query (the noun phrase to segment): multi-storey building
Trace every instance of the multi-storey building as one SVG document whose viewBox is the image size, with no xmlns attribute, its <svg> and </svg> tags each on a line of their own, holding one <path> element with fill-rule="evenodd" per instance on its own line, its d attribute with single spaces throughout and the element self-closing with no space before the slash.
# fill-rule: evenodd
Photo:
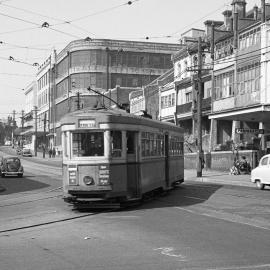
<svg viewBox="0 0 270 270">
<path fill-rule="evenodd" d="M 117 85 L 121 87 L 141 87 L 148 84 L 172 67 L 171 59 L 171 55 L 179 49 L 179 44 L 171 44 L 114 40 L 99 39 L 99 40 L 86 39 L 74 41 L 67 45 L 57 56 L 55 75 L 55 101 L 56 145 L 60 145 L 60 137 L 59 121 L 64 114 L 77 109 L 77 91 L 80 95 L 81 107 L 94 106 L 101 102 L 100 97 L 95 92 L 86 90 L 89 87 L 97 91 L 103 92 L 116 87 Z"/>
<path fill-rule="evenodd" d="M 270 127 L 269 115 L 270 101 L 268 97 L 269 87 L 267 83 L 269 80 L 269 74 L 267 74 L 268 62 L 269 25 L 266 21 L 270 13 L 270 5 L 262 1 L 262 6 L 260 11 L 256 5 L 251 11 L 246 12 L 246 4 L 245 0 L 234 0 L 232 3 L 232 11 L 225 11 L 224 13 L 227 29 L 222 28 L 217 30 L 229 30 L 225 33 L 216 35 L 216 31 L 214 31 L 214 41 L 215 51 L 214 56 L 213 89 L 211 123 L 211 148 L 213 149 L 218 145 L 225 145 L 227 141 L 232 141 L 244 148 L 261 148 L 263 151 L 270 142 L 270 138 L 266 135 L 259 135 L 256 131 L 260 128 L 265 130 Z M 255 146 L 258 137 L 262 137 L 262 147 Z"/>
<path fill-rule="evenodd" d="M 146 116 L 156 120 L 163 120 L 161 116 L 161 107 L 165 110 L 163 102 L 168 99 L 161 96 L 162 88 L 168 85 L 173 83 L 173 69 L 171 69 L 160 76 L 149 84 L 145 86 L 142 90 L 138 90 L 131 93 L 129 97 L 130 99 L 130 113 Z M 173 106 L 170 103 L 169 107 Z M 166 120 L 168 120 L 167 118 L 166 116 Z M 165 105 L 168 106 L 168 104 Z"/>
<path fill-rule="evenodd" d="M 120 94 L 127 99 L 132 89 L 138 89 L 148 84 L 172 67 L 171 59 L 171 55 L 179 49 L 178 44 L 127 41 L 102 39 L 94 40 L 88 38 L 84 40 L 77 40 L 70 43 L 58 54 L 55 52 L 40 66 L 36 77 L 37 85 L 37 132 L 37 145 L 41 146 L 45 144 L 48 147 L 56 147 L 61 151 L 60 120 L 66 113 L 85 107 L 92 107 L 104 105 L 104 100 L 97 92 L 107 92 L 108 96 L 114 96 L 115 93 L 126 89 L 126 93 Z M 117 91 L 112 91 L 110 94 L 110 89 L 117 89 Z"/>
<path fill-rule="evenodd" d="M 174 71 L 175 98 L 176 102 L 175 107 L 175 118 L 176 124 L 184 128 L 186 143 L 190 144 L 187 148 L 195 151 L 195 140 L 197 132 L 197 105 L 198 83 L 198 36 L 203 40 L 202 48 L 206 48 L 207 44 L 204 42 L 206 34 L 204 30 L 196 29 L 193 28 L 181 35 L 181 42 L 182 48 L 177 53 L 173 55 Z M 210 120 L 207 118 L 211 111 L 211 73 L 210 75 L 211 61 L 209 51 L 204 51 L 202 54 L 202 68 L 203 70 L 201 74 L 202 88 L 202 122 L 203 148 L 207 150 L 210 130 Z M 220 22 L 212 22 L 210 23 L 220 24 Z M 209 23 L 207 20 L 206 27 Z"/>
<path fill-rule="evenodd" d="M 36 81 L 33 81 L 26 87 L 24 91 L 25 97 L 25 103 L 23 119 L 22 118 L 23 123 L 22 127 L 22 131 L 20 134 L 23 139 L 23 143 L 25 147 L 29 148 L 34 151 L 34 145 L 36 140 L 35 125 L 35 107 L 37 104 L 37 86 Z"/>
</svg>

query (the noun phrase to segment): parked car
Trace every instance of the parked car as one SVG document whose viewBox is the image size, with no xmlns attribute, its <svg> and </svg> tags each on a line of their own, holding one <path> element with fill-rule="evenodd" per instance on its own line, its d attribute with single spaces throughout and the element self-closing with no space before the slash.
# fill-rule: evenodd
<svg viewBox="0 0 270 270">
<path fill-rule="evenodd" d="M 17 156 L 5 156 L 7 157 L 2 157 L 0 164 L 0 173 L 2 177 L 4 177 L 8 175 L 17 175 L 18 177 L 22 177 L 24 172 L 24 170 L 20 160 Z"/>
<path fill-rule="evenodd" d="M 30 149 L 25 149 L 27 148 L 23 149 L 22 150 L 22 156 L 27 157 L 32 157 L 32 153 Z"/>
<path fill-rule="evenodd" d="M 258 167 L 257 167 L 251 171 L 251 182 L 255 183 L 258 188 L 262 190 L 263 190 L 265 186 L 270 186 L 270 176 L 269 178 L 270 172 L 270 154 L 266 154 L 268 155 L 263 156 L 260 160 Z"/>
</svg>

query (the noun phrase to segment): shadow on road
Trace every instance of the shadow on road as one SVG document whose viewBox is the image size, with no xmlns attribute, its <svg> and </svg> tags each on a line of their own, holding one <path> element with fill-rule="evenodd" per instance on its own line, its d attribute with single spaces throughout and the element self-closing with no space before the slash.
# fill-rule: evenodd
<svg viewBox="0 0 270 270">
<path fill-rule="evenodd" d="M 27 177 L 20 178 L 16 177 L 8 176 L 8 177 L 0 179 L 0 185 L 5 189 L 4 191 L 0 193 L 0 196 L 14 193 L 30 191 L 44 188 L 49 187 L 49 185 L 38 181 L 32 180 Z"/>
<path fill-rule="evenodd" d="M 119 211 L 123 212 L 141 210 L 160 208 L 175 207 L 184 207 L 203 203 L 209 199 L 216 191 L 224 186 L 220 184 L 216 184 L 208 183 L 203 185 L 199 183 L 190 183 L 188 184 L 184 184 L 164 194 L 158 194 L 152 197 L 146 198 L 138 202 L 126 203 L 120 208 L 111 208 L 105 209 L 111 211 Z M 84 212 L 92 211 L 99 212 L 104 212 L 105 208 L 96 209 L 98 208 L 86 207 L 82 209 L 74 208 L 73 211 Z"/>
<path fill-rule="evenodd" d="M 173 207 L 184 207 L 197 204 L 200 204 L 206 201 L 218 190 L 224 185 L 207 183 L 207 184 L 203 186 L 200 184 L 195 183 L 193 184 L 183 184 L 175 189 L 171 190 L 164 196 L 157 196 L 152 199 L 148 201 L 144 201 L 138 206 L 136 208 L 132 207 L 127 209 L 123 209 L 124 211 L 129 210 L 150 209 L 154 208 Z"/>
</svg>

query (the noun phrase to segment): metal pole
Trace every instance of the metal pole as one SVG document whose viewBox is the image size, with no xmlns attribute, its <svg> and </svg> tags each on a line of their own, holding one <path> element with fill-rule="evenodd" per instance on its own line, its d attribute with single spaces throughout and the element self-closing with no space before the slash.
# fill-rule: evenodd
<svg viewBox="0 0 270 270">
<path fill-rule="evenodd" d="M 43 158 L 45 158 L 45 154 L 46 140 L 46 129 L 47 115 L 45 111 L 44 117 L 44 121 L 43 119 L 44 123 L 44 127 L 43 138 L 44 141 L 43 146 Z"/>
<path fill-rule="evenodd" d="M 202 59 L 202 54 L 201 37 L 199 37 L 198 40 L 198 88 L 197 110 L 197 126 L 198 130 L 197 132 L 198 136 L 197 145 L 197 177 L 201 177 L 202 175 L 202 164 L 203 160 L 202 143 L 202 83 L 201 79 Z"/>
<path fill-rule="evenodd" d="M 34 115 L 35 127 L 35 135 L 34 148 L 35 156 L 37 156 L 37 106 L 34 106 L 34 113 L 35 117 Z"/>
<path fill-rule="evenodd" d="M 13 110 L 13 114 L 12 127 L 12 148 L 14 148 L 14 140 L 15 142 L 14 136 L 14 132 L 16 127 L 15 126 L 15 118 L 16 112 L 17 111 Z"/>
<path fill-rule="evenodd" d="M 77 110 L 80 110 L 80 94 L 81 93 L 77 92 Z"/>
<path fill-rule="evenodd" d="M 23 109 L 21 113 L 22 115 L 21 125 L 22 127 L 22 133 L 24 130 L 24 111 Z M 24 143 L 23 139 L 23 135 L 22 134 L 21 141 L 21 147 L 23 148 Z"/>
</svg>

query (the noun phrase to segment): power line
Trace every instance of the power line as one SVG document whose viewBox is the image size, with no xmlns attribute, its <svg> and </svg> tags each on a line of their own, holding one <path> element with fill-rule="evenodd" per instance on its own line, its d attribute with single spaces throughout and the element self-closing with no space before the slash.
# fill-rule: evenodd
<svg viewBox="0 0 270 270">
<path fill-rule="evenodd" d="M 69 33 L 56 29 L 55 29 L 51 27 L 50 26 L 47 22 L 45 22 L 41 25 L 37 23 L 32 22 L 27 20 L 5 14 L 0 12 L 0 15 L 16 20 L 17 20 L 27 23 L 38 26 L 38 28 L 47 28 L 53 31 L 64 34 L 70 36 L 74 38 L 74 37 L 79 39 L 82 38 L 75 35 Z"/>
<path fill-rule="evenodd" d="M 6 34 L 10 34 L 15 33 L 22 32 L 30 30 L 38 29 L 40 27 L 32 27 L 30 28 L 26 28 L 20 29 L 9 31 L 4 32 L 0 33 L 1 35 Z"/>
<path fill-rule="evenodd" d="M 37 63 L 33 64 L 20 60 L 16 59 L 11 56 L 8 58 L 0 57 L 0 59 L 8 61 L 17 62 L 15 63 L 25 64 L 31 66 L 37 66 Z"/>
<path fill-rule="evenodd" d="M 30 77 L 34 77 L 35 75 L 36 74 L 30 75 L 31 74 L 26 74 L 12 73 L 8 73 L 0 72 L 0 75 L 17 76 Z"/>
<path fill-rule="evenodd" d="M 1 41 L 0 40 L 0 44 L 12 46 L 16 48 L 30 49 L 35 50 L 40 50 L 47 51 L 50 49 L 40 48 L 27 46 L 23 46 L 14 44 L 8 43 Z"/>
<path fill-rule="evenodd" d="M 105 13 L 118 8 L 126 5 L 130 5 L 135 2 L 140 1 L 138 0 L 132 0 L 134 1 L 129 1 L 125 3 L 115 6 L 109 8 L 96 12 L 86 15 L 80 17 L 69 21 L 70 23 L 73 22 L 85 19 L 86 18 L 98 15 L 104 13 Z"/>
<path fill-rule="evenodd" d="M 182 31 L 188 27 L 192 26 L 193 25 L 198 22 L 199 22 L 203 19 L 204 19 L 210 15 L 213 15 L 211 14 L 215 13 L 221 9 L 222 9 L 230 2 L 226 2 L 228 3 L 224 4 L 215 10 L 211 12 L 206 15 L 205 15 L 197 20 L 196 20 L 190 24 L 188 24 L 188 25 L 177 30 L 176 31 L 171 33 L 170 36 L 173 36 L 178 33 Z"/>
</svg>

